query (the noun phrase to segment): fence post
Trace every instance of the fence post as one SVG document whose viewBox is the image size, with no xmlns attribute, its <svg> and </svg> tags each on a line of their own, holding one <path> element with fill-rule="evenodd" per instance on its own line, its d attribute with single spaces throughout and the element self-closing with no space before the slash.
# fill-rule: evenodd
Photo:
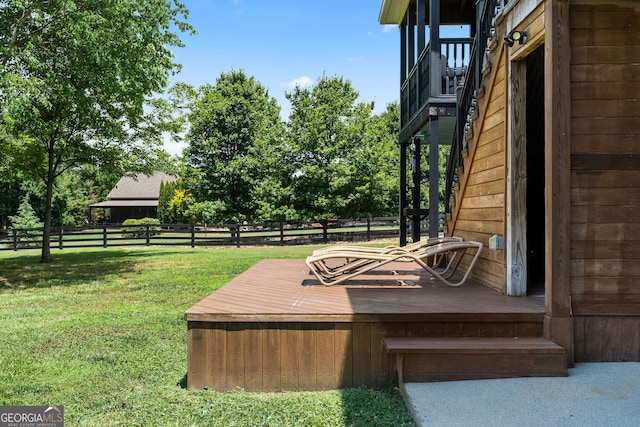
<svg viewBox="0 0 640 427">
<path fill-rule="evenodd" d="M 237 244 L 236 245 L 239 249 L 240 245 L 240 224 L 237 224 L 236 233 Z"/>
<path fill-rule="evenodd" d="M 145 231 L 146 233 L 146 246 L 149 246 L 150 244 L 150 225 L 148 224 L 145 225 L 146 229 Z"/>
<path fill-rule="evenodd" d="M 321 222 L 323 229 L 323 242 L 327 242 L 328 238 L 328 222 L 325 218 L 325 220 L 322 220 Z"/>
<path fill-rule="evenodd" d="M 194 248 L 195 246 L 195 224 L 191 224 L 191 247 Z M 206 225 L 205 223 L 205 227 L 206 229 Z"/>
<path fill-rule="evenodd" d="M 103 227 L 103 247 L 106 248 L 107 248 L 107 229 L 106 225 L 104 226 Z"/>
<path fill-rule="evenodd" d="M 281 244 L 284 244 L 284 224 L 281 220 L 280 225 L 280 240 Z"/>
<path fill-rule="evenodd" d="M 367 217 L 367 230 L 366 237 L 368 243 L 371 239 L 371 218 L 369 217 Z"/>
<path fill-rule="evenodd" d="M 60 227 L 59 232 L 59 237 L 58 235 L 59 241 L 59 249 L 62 250 L 63 248 L 63 227 Z"/>
<path fill-rule="evenodd" d="M 15 227 L 13 230 L 13 247 L 14 251 L 17 251 L 18 249 L 18 241 L 17 230 Z"/>
</svg>

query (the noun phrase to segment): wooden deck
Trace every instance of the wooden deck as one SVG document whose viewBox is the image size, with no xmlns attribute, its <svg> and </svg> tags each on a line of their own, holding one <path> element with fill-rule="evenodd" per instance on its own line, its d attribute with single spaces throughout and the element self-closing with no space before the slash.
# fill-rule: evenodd
<svg viewBox="0 0 640 427">
<path fill-rule="evenodd" d="M 266 260 L 257 264 L 188 310 L 185 315 L 188 325 L 188 385 L 193 388 L 209 388 L 223 391 L 241 389 L 258 391 L 307 390 L 332 389 L 353 386 L 386 386 L 395 379 L 395 362 L 382 345 L 384 337 L 430 336 L 435 337 L 541 337 L 545 303 L 542 298 L 508 297 L 471 281 L 458 288 L 452 288 L 435 281 L 420 269 L 406 270 L 408 264 L 400 264 L 336 287 L 323 287 L 311 274 L 302 260 Z"/>
</svg>

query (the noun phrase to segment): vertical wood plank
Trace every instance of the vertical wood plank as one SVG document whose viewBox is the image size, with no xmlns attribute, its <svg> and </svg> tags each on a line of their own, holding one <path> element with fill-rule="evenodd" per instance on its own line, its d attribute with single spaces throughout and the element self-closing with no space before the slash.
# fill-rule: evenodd
<svg viewBox="0 0 640 427">
<path fill-rule="evenodd" d="M 248 391 L 263 391 L 263 386 L 262 380 L 263 376 L 263 347 L 262 330 L 259 323 L 245 323 L 244 344 L 244 369 L 245 383 L 244 388 Z"/>
<path fill-rule="evenodd" d="M 336 363 L 335 323 L 328 323 L 326 324 L 319 324 L 316 332 L 317 336 L 317 360 L 316 364 L 317 374 L 317 389 L 322 390 L 337 389 L 341 385 L 335 379 L 339 377 L 336 374 Z"/>
<path fill-rule="evenodd" d="M 263 342 L 262 365 L 262 375 L 263 391 L 268 392 L 277 392 L 282 391 L 281 380 L 281 337 L 278 323 L 270 323 L 263 326 L 262 335 Z"/>
<path fill-rule="evenodd" d="M 205 340 L 203 353 L 206 359 L 205 364 L 205 371 L 204 386 L 220 391 L 225 391 L 227 388 L 227 348 L 226 335 L 227 323 L 205 323 Z"/>
<path fill-rule="evenodd" d="M 570 313 L 570 189 L 571 115 L 571 91 L 570 78 L 571 58 L 569 10 L 571 3 L 567 0 L 559 0 L 548 3 L 545 8 L 545 72 L 545 189 L 546 225 L 545 229 L 546 253 L 546 267 L 545 281 L 548 285 L 545 299 L 547 315 L 553 317 L 568 317 Z"/>
<path fill-rule="evenodd" d="M 312 323 L 302 323 L 300 326 L 300 343 L 298 355 L 299 377 L 299 390 L 312 390 L 316 389 L 317 361 L 317 349 L 316 324 Z"/>
<path fill-rule="evenodd" d="M 527 189 L 526 168 L 526 122 L 526 61 L 516 61 L 510 63 L 511 84 L 509 88 L 510 108 L 508 131 L 510 142 L 507 146 L 507 175 L 506 190 L 507 194 L 506 225 L 506 248 L 507 295 L 520 296 L 526 295 L 527 289 L 527 278 L 526 199 Z"/>
<path fill-rule="evenodd" d="M 377 387 L 382 387 L 390 385 L 391 375 L 391 371 L 389 370 L 390 362 L 390 357 L 383 345 L 382 341 L 385 336 L 388 336 L 388 328 L 386 323 L 371 323 L 371 381 L 370 386 Z"/>
<path fill-rule="evenodd" d="M 336 323 L 335 330 L 335 377 L 334 381 L 342 388 L 352 387 L 354 384 L 353 373 L 353 324 L 349 323 Z"/>
<path fill-rule="evenodd" d="M 603 317 L 602 321 L 603 323 L 603 356 L 602 354 L 603 361 L 618 362 L 622 360 L 621 351 L 624 338 L 622 335 L 622 318 L 618 317 Z"/>
<path fill-rule="evenodd" d="M 599 362 L 603 361 L 603 331 L 602 318 L 597 316 L 585 318 L 585 339 L 584 354 L 586 362 Z"/>
<path fill-rule="evenodd" d="M 281 345 L 280 349 L 282 366 L 281 375 L 281 386 L 283 391 L 291 391 L 298 390 L 300 370 L 299 369 L 299 359 L 298 354 L 300 350 L 300 334 L 299 325 L 295 323 L 282 324 L 283 328 L 281 331 Z"/>
<path fill-rule="evenodd" d="M 355 322 L 353 325 L 353 372 L 354 386 L 370 385 L 371 381 L 371 327 L 370 323 L 364 322 Z"/>
<path fill-rule="evenodd" d="M 205 330 L 201 327 L 201 323 L 188 322 L 187 345 L 188 354 L 187 361 L 187 383 L 189 388 L 194 388 L 201 389 L 206 385 L 204 380 L 206 368 L 206 359 L 207 353 L 205 350 Z"/>
<path fill-rule="evenodd" d="M 244 389 L 245 385 L 244 358 L 244 346 L 245 342 L 244 337 L 245 332 L 243 324 L 234 322 L 228 324 L 226 335 L 226 353 L 227 357 L 226 364 L 226 389 L 229 391 Z"/>
<path fill-rule="evenodd" d="M 574 316 L 574 356 L 576 361 L 579 362 L 586 361 L 585 354 L 585 317 L 581 316 Z"/>
</svg>

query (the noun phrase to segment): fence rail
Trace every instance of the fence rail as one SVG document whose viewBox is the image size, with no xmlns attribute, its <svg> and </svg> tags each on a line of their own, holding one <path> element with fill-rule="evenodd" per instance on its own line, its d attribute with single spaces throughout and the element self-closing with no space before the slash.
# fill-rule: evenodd
<svg viewBox="0 0 640 427">
<path fill-rule="evenodd" d="M 124 226 L 117 224 L 108 224 L 80 227 L 52 227 L 49 243 L 52 249 L 100 247 L 167 245 L 186 246 L 228 246 L 285 245 L 324 243 L 332 241 L 366 241 L 383 238 L 397 238 L 399 234 L 399 217 L 384 217 L 382 218 L 347 219 L 312 222 L 274 222 L 254 224 L 151 224 Z M 42 248 L 43 228 L 33 229 L 12 229 L 5 232 L 0 231 L 0 250 L 15 250 Z"/>
</svg>

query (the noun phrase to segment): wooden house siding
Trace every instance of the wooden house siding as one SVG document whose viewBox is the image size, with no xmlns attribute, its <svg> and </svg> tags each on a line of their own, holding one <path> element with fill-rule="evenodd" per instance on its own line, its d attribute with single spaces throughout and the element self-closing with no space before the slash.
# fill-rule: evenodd
<svg viewBox="0 0 640 427">
<path fill-rule="evenodd" d="M 594 2 L 576 1 L 572 3 L 570 16 L 571 66 L 571 289 L 575 331 L 575 356 L 577 361 L 605 361 L 640 360 L 640 244 L 640 112 L 637 108 L 640 85 L 640 5 L 636 2 Z"/>
<path fill-rule="evenodd" d="M 506 111 L 505 56 L 502 50 L 493 53 L 500 59 L 484 80 L 489 82 L 479 103 L 479 113 L 475 123 L 474 137 L 469 142 L 468 158 L 464 165 L 470 169 L 465 172 L 465 179 L 455 198 L 461 202 L 454 211 L 455 217 L 449 229 L 450 234 L 485 243 L 485 248 L 474 269 L 474 277 L 484 284 L 501 292 L 505 291 L 505 267 L 504 252 L 488 249 L 489 240 L 492 235 L 504 236 L 505 230 L 505 169 Z M 504 49 L 501 43 L 496 49 Z"/>
</svg>

